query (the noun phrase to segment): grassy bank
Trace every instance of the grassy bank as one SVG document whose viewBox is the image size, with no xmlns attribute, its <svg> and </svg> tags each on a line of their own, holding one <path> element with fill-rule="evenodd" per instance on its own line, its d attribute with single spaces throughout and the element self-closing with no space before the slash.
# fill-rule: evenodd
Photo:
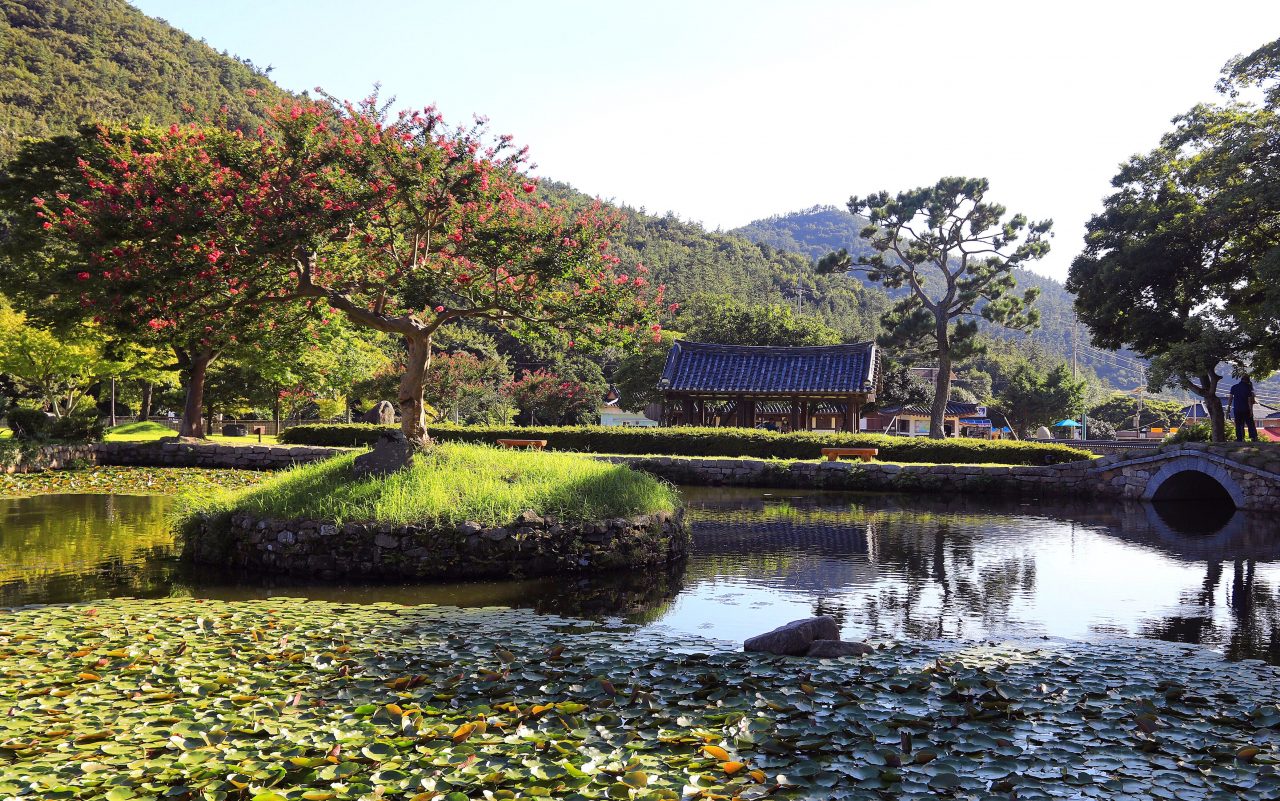
<svg viewBox="0 0 1280 801">
<path fill-rule="evenodd" d="M 442 442 L 494 443 L 498 439 L 544 439 L 551 450 L 602 454 L 737 457 L 811 460 L 821 458 L 823 447 L 877 447 L 881 461 L 909 463 L 1033 465 L 1056 464 L 1094 458 L 1092 453 L 1058 444 L 954 438 L 939 440 L 885 435 L 808 432 L 785 434 L 757 429 L 680 427 L 642 428 L 585 426 L 543 427 L 452 426 L 431 426 L 430 435 Z M 285 443 L 324 446 L 370 446 L 386 427 L 365 424 L 296 426 L 284 430 L 279 441 Z"/>
<path fill-rule="evenodd" d="M 1231 662 L 1197 647 L 1129 640 L 1106 643 L 958 644 L 941 641 L 884 647 L 864 659 L 820 660 L 744 654 L 723 643 L 629 628 L 608 629 L 526 610 L 350 605 L 276 598 L 246 603 L 169 599 L 19 610 L 5 616 L 0 662 L 0 720 L 4 720 L 0 788 L 7 797 L 131 801 L 184 798 L 271 801 L 552 798 L 645 801 L 686 798 L 796 799 L 959 798 L 1275 798 L 1280 756 L 1275 669 Z"/>
<path fill-rule="evenodd" d="M 104 442 L 150 442 L 166 437 L 175 437 L 178 432 L 162 424 L 151 421 L 145 421 L 124 424 L 107 429 Z M 208 436 L 209 441 L 228 444 L 258 444 L 258 435 L 250 435 L 243 437 L 226 437 L 218 434 Z M 264 435 L 261 444 L 277 444 L 277 437 Z"/>
<path fill-rule="evenodd" d="M 417 458 L 411 469 L 383 478 L 354 479 L 351 474 L 355 453 L 281 472 L 251 489 L 183 499 L 187 513 L 225 514 L 238 510 L 258 517 L 297 518 L 342 522 L 433 523 L 448 525 L 470 519 L 486 525 L 506 525 L 527 509 L 566 520 L 596 520 L 674 509 L 677 502 L 674 488 L 648 475 L 576 455 L 505 450 L 481 445 L 445 444 Z"/>
</svg>

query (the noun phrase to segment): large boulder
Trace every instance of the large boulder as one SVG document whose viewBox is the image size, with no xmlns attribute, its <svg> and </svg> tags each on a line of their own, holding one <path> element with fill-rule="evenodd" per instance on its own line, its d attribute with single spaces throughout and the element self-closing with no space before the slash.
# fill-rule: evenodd
<svg viewBox="0 0 1280 801">
<path fill-rule="evenodd" d="M 830 639 L 816 639 L 810 645 L 805 656 L 819 658 L 836 658 L 848 656 L 859 657 L 873 653 L 875 649 L 871 646 L 861 642 L 849 642 Z"/>
<path fill-rule="evenodd" d="M 397 430 L 381 433 L 372 450 L 356 457 L 353 469 L 354 475 L 358 478 L 370 476 L 383 476 L 403 470 L 412 463 L 414 448 L 402 432 Z"/>
<path fill-rule="evenodd" d="M 744 652 L 761 652 L 782 655 L 806 655 L 812 643 L 816 640 L 839 640 L 839 626 L 831 616 L 822 616 L 813 618 L 792 621 L 767 633 L 748 639 L 744 643 Z"/>
<path fill-rule="evenodd" d="M 384 425 L 392 425 L 395 421 L 395 407 L 389 402 L 384 400 L 379 402 L 369 410 L 362 415 L 361 422 Z"/>
</svg>

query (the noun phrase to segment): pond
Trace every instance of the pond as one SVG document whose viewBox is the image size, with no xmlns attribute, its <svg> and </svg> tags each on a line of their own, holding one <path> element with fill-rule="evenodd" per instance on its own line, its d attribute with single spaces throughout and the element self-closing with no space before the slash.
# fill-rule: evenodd
<svg viewBox="0 0 1280 801">
<path fill-rule="evenodd" d="M 640 624 L 737 641 L 798 617 L 829 613 L 838 619 L 846 638 L 1022 639 L 1040 636 L 1078 639 L 1122 635 L 1207 645 L 1233 659 L 1256 658 L 1280 665 L 1280 525 L 1266 518 L 1199 504 L 1153 504 L 809 492 L 791 490 L 684 488 L 695 544 L 687 562 L 656 574 L 423 585 L 343 586 L 289 583 L 196 571 L 178 561 L 166 518 L 173 501 L 163 496 L 70 494 L 0 499 L 0 605 L 179 595 L 231 600 L 285 595 L 344 602 L 379 602 L 523 607 L 570 616 L 617 617 Z"/>
</svg>

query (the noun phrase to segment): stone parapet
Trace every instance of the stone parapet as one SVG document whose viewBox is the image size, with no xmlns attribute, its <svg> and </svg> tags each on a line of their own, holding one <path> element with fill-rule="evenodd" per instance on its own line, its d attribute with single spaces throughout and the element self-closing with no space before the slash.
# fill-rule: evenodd
<svg viewBox="0 0 1280 801">
<path fill-rule="evenodd" d="M 184 535 L 184 555 L 198 563 L 228 565 L 254 572 L 333 579 L 464 578 L 525 577 L 552 574 L 600 572 L 666 564 L 686 555 L 690 540 L 681 510 L 625 518 L 571 524 L 527 511 L 506 527 L 486 527 L 469 522 L 453 527 L 367 523 L 338 524 L 311 520 L 276 520 L 237 513 L 224 520 L 207 520 Z"/>
<path fill-rule="evenodd" d="M 845 490 L 994 493 L 998 494 L 1085 495 L 1149 500 L 1162 482 L 1177 471 L 1198 470 L 1223 484 L 1238 508 L 1263 511 L 1280 511 L 1280 450 L 1275 454 L 1242 453 L 1239 449 L 1192 444 L 1130 451 L 1093 460 L 1046 466 L 891 464 L 851 462 L 776 461 L 751 459 L 705 459 L 694 457 L 603 456 L 595 457 L 616 464 L 624 464 L 679 484 L 809 488 Z"/>
</svg>

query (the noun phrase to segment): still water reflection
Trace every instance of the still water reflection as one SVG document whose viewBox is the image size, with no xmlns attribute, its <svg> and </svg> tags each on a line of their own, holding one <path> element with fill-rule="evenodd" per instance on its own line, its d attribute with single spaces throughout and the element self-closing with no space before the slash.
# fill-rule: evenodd
<svg viewBox="0 0 1280 801">
<path fill-rule="evenodd" d="M 165 518 L 171 503 L 162 497 L 69 495 L 0 500 L 0 605 L 181 594 L 228 599 L 291 594 L 326 600 L 524 606 L 571 615 L 612 616 L 735 641 L 798 617 L 829 613 L 839 619 L 846 637 L 979 638 L 993 637 L 1130 635 L 1210 645 L 1235 658 L 1261 658 L 1280 665 L 1280 525 L 1269 519 L 1198 504 L 1157 505 L 1133 503 L 986 500 L 976 498 L 691 488 L 683 490 L 696 544 L 686 563 L 661 572 L 572 580 L 557 579 L 422 585 L 352 586 L 292 584 L 224 576 L 179 565 Z"/>
</svg>

